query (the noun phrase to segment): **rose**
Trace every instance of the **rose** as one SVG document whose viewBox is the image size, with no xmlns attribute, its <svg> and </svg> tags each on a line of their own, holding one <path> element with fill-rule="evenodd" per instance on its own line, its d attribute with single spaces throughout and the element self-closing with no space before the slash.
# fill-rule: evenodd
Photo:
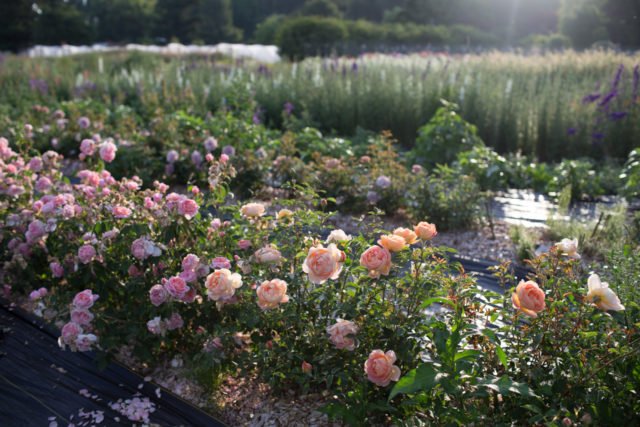
<svg viewBox="0 0 640 427">
<path fill-rule="evenodd" d="M 163 285 L 157 284 L 151 288 L 149 292 L 151 301 L 154 306 L 158 306 L 165 302 L 167 298 L 167 292 Z"/>
<path fill-rule="evenodd" d="M 332 230 L 326 240 L 326 243 L 329 243 L 333 241 L 338 242 L 350 241 L 353 237 L 351 235 L 347 235 L 344 231 L 340 229 L 335 229 L 337 230 Z"/>
<path fill-rule="evenodd" d="M 48 192 L 52 185 L 52 183 L 50 179 L 46 177 L 42 177 L 37 180 L 37 181 L 35 185 L 35 189 L 39 192 L 44 193 Z"/>
<path fill-rule="evenodd" d="M 89 139 L 86 139 L 82 140 L 80 148 L 81 152 L 88 156 L 93 154 L 94 152 L 95 143 L 93 140 Z"/>
<path fill-rule="evenodd" d="M 192 270 L 188 270 L 186 271 L 182 271 L 179 275 L 179 277 L 185 281 L 187 283 L 193 283 L 197 281 L 198 276 L 196 272 Z"/>
<path fill-rule="evenodd" d="M 416 243 L 417 241 L 417 234 L 413 231 L 409 229 L 405 228 L 396 228 L 393 233 L 394 235 L 402 237 L 406 242 L 407 244 L 411 245 Z"/>
<path fill-rule="evenodd" d="M 166 290 L 169 294 L 177 299 L 181 299 L 189 290 L 190 288 L 185 282 L 182 278 L 175 276 L 169 279 L 164 286 Z"/>
<path fill-rule="evenodd" d="M 338 250 L 335 244 L 330 244 L 327 249 L 321 246 L 310 248 L 308 255 L 305 260 L 302 267 L 304 272 L 308 274 L 311 283 L 318 284 L 324 283 L 329 279 L 334 280 L 338 278 L 342 268 L 342 263 L 345 257 L 344 252 Z"/>
<path fill-rule="evenodd" d="M 265 208 L 263 204 L 257 203 L 248 203 L 241 207 L 241 211 L 244 216 L 249 217 L 257 217 L 265 215 Z"/>
<path fill-rule="evenodd" d="M 398 252 L 402 250 L 406 246 L 406 242 L 404 238 L 398 235 L 393 234 L 391 235 L 384 235 L 379 239 L 377 243 L 381 246 L 393 252 Z"/>
<path fill-rule="evenodd" d="M 83 264 L 87 264 L 92 261 L 95 257 L 96 256 L 96 252 L 95 248 L 91 245 L 84 245 L 78 249 L 78 257 Z"/>
<path fill-rule="evenodd" d="M 179 313 L 172 313 L 170 319 L 166 320 L 165 323 L 167 330 L 173 330 L 181 328 L 184 324 L 184 322 Z"/>
<path fill-rule="evenodd" d="M 537 317 L 537 313 L 545 309 L 545 294 L 543 290 L 539 288 L 538 284 L 533 281 L 527 281 L 521 280 L 517 286 L 515 291 L 512 295 L 512 299 L 513 307 L 522 311 L 527 315 L 531 317 Z"/>
<path fill-rule="evenodd" d="M 171 150 L 167 153 L 166 158 L 167 162 L 171 164 L 175 163 L 179 158 L 179 153 L 175 150 Z"/>
<path fill-rule="evenodd" d="M 303 361 L 301 367 L 303 373 L 308 373 L 312 371 L 312 365 L 308 363 L 305 361 Z"/>
<path fill-rule="evenodd" d="M 238 247 L 242 250 L 246 250 L 253 244 L 248 240 L 246 240 L 244 239 L 237 242 Z"/>
<path fill-rule="evenodd" d="M 377 186 L 381 188 L 387 188 L 391 185 L 391 181 L 388 177 L 384 175 L 379 175 L 375 182 Z"/>
<path fill-rule="evenodd" d="M 597 274 L 591 274 L 588 280 L 588 292 L 586 298 L 587 302 L 592 302 L 599 308 L 604 311 L 608 310 L 617 311 L 625 310 L 625 308 L 621 303 L 617 295 L 609 288 L 609 284 L 606 282 L 602 282 Z"/>
<path fill-rule="evenodd" d="M 382 248 L 378 246 L 372 246 L 363 253 L 360 258 L 360 264 L 369 270 L 369 276 L 373 278 L 377 278 L 381 275 L 388 275 L 391 267 L 391 254 L 386 248 Z"/>
<path fill-rule="evenodd" d="M 115 206 L 112 211 L 112 214 L 116 217 L 114 218 L 122 219 L 126 218 L 130 216 L 132 212 L 129 208 L 122 206 Z"/>
<path fill-rule="evenodd" d="M 212 259 L 210 263 L 210 267 L 214 269 L 229 269 L 231 268 L 231 264 L 229 260 L 225 257 L 217 257 L 213 259 Z"/>
<path fill-rule="evenodd" d="M 63 327 L 61 333 L 61 337 L 64 342 L 68 345 L 75 341 L 78 336 L 83 333 L 82 327 L 78 323 L 72 322 L 67 322 Z"/>
<path fill-rule="evenodd" d="M 99 297 L 99 295 L 93 295 L 91 289 L 87 289 L 76 294 L 73 300 L 73 304 L 75 308 L 82 309 L 88 309 L 92 307 L 94 303 Z"/>
<path fill-rule="evenodd" d="M 369 380 L 377 385 L 381 387 L 385 387 L 392 381 L 398 381 L 400 376 L 400 369 L 393 364 L 396 360 L 396 356 L 394 352 L 390 350 L 385 353 L 381 350 L 375 350 L 370 353 L 368 360 L 365 363 L 364 368 Z"/>
<path fill-rule="evenodd" d="M 160 335 L 164 336 L 166 332 L 166 325 L 161 319 L 159 316 L 157 316 L 147 322 L 147 327 L 150 332 L 155 335 L 162 334 Z"/>
<path fill-rule="evenodd" d="M 356 335 L 359 330 L 358 326 L 352 322 L 338 318 L 336 324 L 329 326 L 326 330 L 330 337 L 331 342 L 339 349 L 355 350 L 355 339 L 347 335 Z"/>
<path fill-rule="evenodd" d="M 262 309 L 269 309 L 276 308 L 279 304 L 288 302 L 290 296 L 286 295 L 287 289 L 287 283 L 279 279 L 274 279 L 270 281 L 265 281 L 256 289 L 258 300 L 258 306 Z"/>
<path fill-rule="evenodd" d="M 281 253 L 276 249 L 274 245 L 269 245 L 262 248 L 255 252 L 254 256 L 259 263 L 275 263 L 279 262 L 282 258 Z"/>
<path fill-rule="evenodd" d="M 218 145 L 218 144 L 217 140 L 213 137 L 207 137 L 204 142 L 204 146 L 207 151 L 212 151 L 216 149 Z"/>
<path fill-rule="evenodd" d="M 582 257 L 577 253 L 578 247 L 578 238 L 571 239 L 565 238 L 560 241 L 561 242 L 556 243 L 556 246 L 560 252 L 564 255 L 568 256 L 575 259 L 579 259 Z"/>
<path fill-rule="evenodd" d="M 99 339 L 93 334 L 80 334 L 75 341 L 76 346 L 79 351 L 88 351 L 91 349 L 92 345 L 96 343 Z"/>
<path fill-rule="evenodd" d="M 142 260 L 148 257 L 147 253 L 145 249 L 145 243 L 144 239 L 140 238 L 133 241 L 131 248 L 131 251 L 134 257 L 135 257 Z"/>
<path fill-rule="evenodd" d="M 192 271 L 196 269 L 199 264 L 200 261 L 198 257 L 194 254 L 189 254 L 183 259 L 182 264 L 182 269 L 185 271 Z"/>
<path fill-rule="evenodd" d="M 180 201 L 178 205 L 178 212 L 180 215 L 184 215 L 188 220 L 195 216 L 198 212 L 199 207 L 197 203 L 193 200 L 189 199 L 185 199 Z"/>
<path fill-rule="evenodd" d="M 276 216 L 277 219 L 282 219 L 293 216 L 294 212 L 286 208 L 279 211 Z"/>
<path fill-rule="evenodd" d="M 239 288 L 242 284 L 241 276 L 237 273 L 232 273 L 227 269 L 219 269 L 208 275 L 205 281 L 206 293 L 211 300 L 218 301 L 224 301 L 229 299 L 234 296 L 235 289 Z"/>
<path fill-rule="evenodd" d="M 59 262 L 53 262 L 49 264 L 52 272 L 52 275 L 57 278 L 63 277 L 64 273 L 64 270 L 62 266 Z"/>
<path fill-rule="evenodd" d="M 100 156 L 102 160 L 109 163 L 113 161 L 115 158 L 115 154 L 117 150 L 117 147 L 112 142 L 108 141 L 104 143 L 100 149 Z"/>
<path fill-rule="evenodd" d="M 92 313 L 85 309 L 76 309 L 71 310 L 71 320 L 76 323 L 80 325 L 89 325 L 91 321 L 92 321 L 94 317 Z"/>
<path fill-rule="evenodd" d="M 419 238 L 426 241 L 430 240 L 437 235 L 436 226 L 433 224 L 426 222 L 420 222 L 418 225 L 414 226 L 414 230 Z"/>
</svg>

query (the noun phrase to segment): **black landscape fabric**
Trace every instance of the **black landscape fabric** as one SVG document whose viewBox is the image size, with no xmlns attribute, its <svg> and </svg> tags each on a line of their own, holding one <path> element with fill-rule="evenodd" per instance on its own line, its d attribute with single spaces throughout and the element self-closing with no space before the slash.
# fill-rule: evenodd
<svg viewBox="0 0 640 427">
<path fill-rule="evenodd" d="M 120 402 L 120 407 L 127 406 L 134 413 L 136 401 L 142 406 L 153 404 L 156 410 L 149 414 L 149 423 L 153 425 L 170 426 L 226 426 L 224 424 L 167 391 L 152 383 L 144 381 L 140 376 L 118 364 L 110 364 L 104 371 L 100 371 L 92 352 L 87 353 L 64 351 L 57 346 L 58 333 L 32 316 L 16 308 L 9 307 L 5 301 L 0 300 L 0 425 L 9 427 L 16 426 L 48 426 L 53 422 L 62 427 L 72 423 L 76 426 L 87 425 L 142 425 L 143 421 L 133 421 L 120 411 L 112 409 L 111 404 Z"/>
</svg>

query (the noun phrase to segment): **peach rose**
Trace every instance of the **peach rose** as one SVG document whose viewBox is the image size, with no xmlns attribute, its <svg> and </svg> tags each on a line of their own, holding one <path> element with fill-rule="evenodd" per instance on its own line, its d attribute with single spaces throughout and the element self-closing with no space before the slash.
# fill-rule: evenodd
<svg viewBox="0 0 640 427">
<path fill-rule="evenodd" d="M 338 249 L 335 244 L 330 244 L 328 248 L 320 246 L 310 248 L 308 255 L 305 260 L 302 267 L 304 272 L 308 274 L 311 283 L 318 284 L 323 284 L 329 279 L 334 280 L 338 278 L 342 268 L 342 263 L 345 257 L 344 253 Z"/>
<path fill-rule="evenodd" d="M 337 323 L 328 327 L 326 331 L 330 336 L 331 342 L 339 349 L 355 350 L 355 343 L 354 338 L 347 336 L 350 335 L 356 335 L 359 330 L 358 326 L 352 322 L 338 318 Z"/>
<path fill-rule="evenodd" d="M 539 288 L 538 284 L 533 281 L 527 281 L 521 280 L 512 296 L 513 307 L 521 310 L 530 317 L 537 317 L 537 313 L 545 309 L 545 294 L 543 290 Z"/>
<path fill-rule="evenodd" d="M 406 246 L 406 242 L 404 238 L 398 235 L 393 234 L 391 235 L 384 235 L 379 239 L 377 243 L 381 246 L 390 251 L 394 252 L 398 252 L 402 250 Z"/>
<path fill-rule="evenodd" d="M 281 253 L 276 249 L 274 245 L 268 245 L 255 252 L 254 256 L 259 263 L 275 263 L 279 262 L 282 258 Z"/>
<path fill-rule="evenodd" d="M 258 217 L 264 215 L 265 211 L 264 205 L 257 203 L 248 203 L 241 207 L 241 213 L 247 217 Z"/>
<path fill-rule="evenodd" d="M 393 233 L 394 235 L 402 237 L 406 242 L 407 244 L 411 245 L 416 243 L 417 241 L 417 234 L 413 231 L 409 229 L 405 228 L 396 228 Z"/>
<path fill-rule="evenodd" d="M 360 264 L 369 270 L 369 276 L 373 278 L 377 278 L 381 275 L 388 275 L 391 267 L 391 254 L 386 248 L 382 248 L 378 246 L 372 246 L 363 253 L 360 258 Z"/>
<path fill-rule="evenodd" d="M 129 217 L 132 213 L 131 209 L 128 208 L 123 206 L 115 206 L 113 209 L 112 213 L 115 217 L 119 219 L 123 219 Z"/>
<path fill-rule="evenodd" d="M 414 226 L 414 230 L 419 238 L 426 241 L 430 240 L 437 235 L 436 226 L 433 224 L 426 222 L 420 222 L 418 225 Z"/>
<path fill-rule="evenodd" d="M 364 368 L 369 380 L 379 386 L 384 387 L 388 385 L 392 381 L 398 381 L 401 373 L 399 368 L 395 366 L 396 356 L 394 352 L 390 350 L 385 353 L 381 350 L 375 350 L 370 353 L 368 360 L 365 363 Z"/>
<path fill-rule="evenodd" d="M 592 302 L 599 308 L 604 311 L 610 310 L 613 311 L 620 311 L 625 309 L 616 294 L 609 288 L 609 284 L 606 282 L 602 282 L 597 274 L 591 274 L 588 280 L 588 292 L 586 298 L 587 302 Z"/>
<path fill-rule="evenodd" d="M 290 296 L 286 295 L 287 289 L 287 283 L 279 279 L 274 279 L 270 281 L 264 281 L 256 290 L 258 298 L 258 306 L 263 309 L 269 309 L 276 308 L 279 304 L 288 302 Z"/>
<path fill-rule="evenodd" d="M 205 286 L 207 289 L 206 293 L 211 300 L 218 301 L 224 301 L 232 298 L 236 289 L 242 286 L 242 280 L 240 274 L 236 273 L 232 273 L 227 269 L 219 269 L 208 275 L 205 282 Z"/>
</svg>

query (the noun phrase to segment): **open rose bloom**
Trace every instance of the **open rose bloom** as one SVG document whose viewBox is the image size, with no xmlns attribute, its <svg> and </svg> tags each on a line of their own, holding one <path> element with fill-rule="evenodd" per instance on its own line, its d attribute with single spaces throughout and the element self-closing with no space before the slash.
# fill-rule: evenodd
<svg viewBox="0 0 640 427">
<path fill-rule="evenodd" d="M 207 276 L 205 283 L 206 291 L 207 294 L 210 299 L 219 302 L 223 302 L 233 297 L 236 289 L 242 286 L 242 281 L 241 276 L 237 273 L 232 273 L 227 269 L 216 270 Z"/>
<path fill-rule="evenodd" d="M 270 281 L 265 281 L 256 289 L 258 300 L 258 306 L 263 309 L 272 309 L 278 307 L 279 304 L 288 302 L 290 297 L 286 294 L 287 290 L 287 283 L 279 279 L 274 279 Z"/>
<path fill-rule="evenodd" d="M 565 238 L 560 241 L 560 242 L 556 243 L 556 246 L 560 252 L 564 255 L 574 259 L 579 259 L 582 257 L 577 253 L 578 247 L 578 238 L 571 239 Z"/>
<path fill-rule="evenodd" d="M 394 352 L 390 350 L 385 353 L 381 350 L 375 350 L 370 353 L 368 360 L 365 363 L 364 368 L 369 380 L 377 385 L 381 387 L 385 387 L 392 381 L 398 381 L 401 373 L 400 369 L 394 364 L 396 360 L 396 356 Z"/>
<path fill-rule="evenodd" d="M 336 324 L 327 327 L 327 332 L 330 336 L 330 341 L 339 349 L 354 350 L 356 346 L 354 338 L 348 335 L 356 335 L 359 330 L 358 326 L 352 322 L 338 318 Z"/>
<path fill-rule="evenodd" d="M 381 275 L 389 275 L 391 264 L 391 255 L 388 249 L 377 246 L 373 246 L 362 253 L 360 260 L 361 265 L 369 270 L 368 275 L 373 278 L 377 278 Z"/>
<path fill-rule="evenodd" d="M 422 240 L 426 241 L 430 240 L 437 235 L 436 225 L 426 222 L 420 222 L 418 225 L 414 226 L 414 230 L 418 237 Z"/>
<path fill-rule="evenodd" d="M 520 310 L 530 317 L 537 318 L 537 313 L 543 311 L 545 308 L 545 295 L 543 290 L 539 288 L 538 284 L 533 281 L 527 281 L 521 280 L 516 288 L 516 290 L 512 295 L 512 299 L 513 307 Z"/>
<path fill-rule="evenodd" d="M 274 245 L 268 245 L 255 252 L 254 256 L 257 262 L 262 263 L 278 263 L 282 258 L 281 253 L 276 249 Z"/>
<path fill-rule="evenodd" d="M 587 301 L 595 304 L 600 309 L 604 311 L 620 311 L 626 309 L 621 303 L 617 295 L 609 288 L 609 284 L 605 282 L 602 282 L 597 274 L 591 274 L 588 280 L 588 292 L 586 298 Z"/>
<path fill-rule="evenodd" d="M 241 211 L 244 216 L 249 217 L 258 217 L 264 215 L 265 211 L 265 209 L 264 205 L 257 203 L 248 203 L 241 207 Z"/>
<path fill-rule="evenodd" d="M 342 263 L 346 255 L 337 248 L 335 244 L 330 244 L 328 248 L 321 247 L 311 247 L 303 264 L 303 271 L 309 275 L 309 280 L 315 284 L 323 284 L 329 279 L 334 280 L 338 278 L 342 268 Z"/>
</svg>

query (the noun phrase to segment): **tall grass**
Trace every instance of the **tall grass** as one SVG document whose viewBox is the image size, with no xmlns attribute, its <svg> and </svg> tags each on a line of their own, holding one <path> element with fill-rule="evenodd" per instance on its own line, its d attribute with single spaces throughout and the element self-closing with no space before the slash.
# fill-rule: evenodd
<svg viewBox="0 0 640 427">
<path fill-rule="evenodd" d="M 44 103 L 83 97 L 131 105 L 136 113 L 144 115 L 151 109 L 185 109 L 202 114 L 220 107 L 233 85 L 253 92 L 264 111 L 257 113 L 272 126 L 281 126 L 283 103 L 292 102 L 295 114 L 323 130 L 345 136 L 354 135 L 358 128 L 376 131 L 388 129 L 408 148 L 414 141 L 419 127 L 431 118 L 443 99 L 459 103 L 461 117 L 477 126 L 481 138 L 501 152 L 523 152 L 547 160 L 583 156 L 624 158 L 633 147 L 640 146 L 640 99 L 634 100 L 634 68 L 640 61 L 640 57 L 601 51 L 579 53 L 569 52 L 529 55 L 491 53 L 472 55 L 417 54 L 411 55 L 366 55 L 356 58 L 310 58 L 298 63 L 281 63 L 266 67 L 255 63 L 216 58 L 170 58 L 137 53 L 96 54 L 54 59 L 7 57 L 0 65 L 0 113 L 14 117 L 35 102 Z M 616 72 L 623 65 L 616 95 L 606 107 L 598 107 L 599 100 L 583 103 L 584 96 L 596 92 L 603 96 L 611 90 Z M 627 113 L 626 117 L 614 120 L 612 113 Z M 39 79 L 45 82 L 46 90 L 39 86 Z"/>
</svg>

